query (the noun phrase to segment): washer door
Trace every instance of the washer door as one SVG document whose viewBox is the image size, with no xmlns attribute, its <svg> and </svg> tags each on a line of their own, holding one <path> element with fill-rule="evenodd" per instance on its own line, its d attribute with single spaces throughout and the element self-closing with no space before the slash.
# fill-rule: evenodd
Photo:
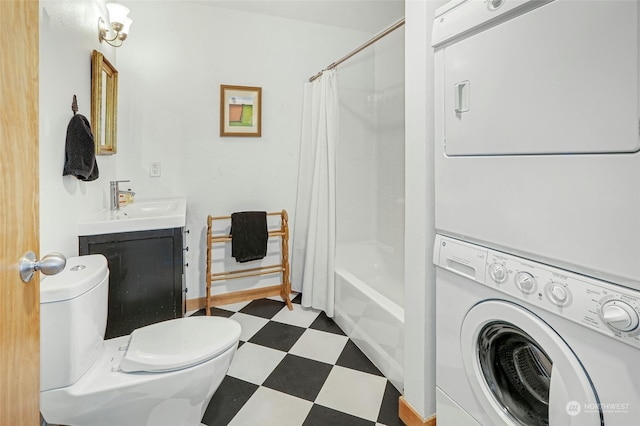
<svg viewBox="0 0 640 426">
<path fill-rule="evenodd" d="M 564 426 L 596 426 L 604 424 L 599 401 L 588 374 L 567 343 L 543 320 L 525 308 L 509 302 L 489 300 L 478 304 L 468 312 L 462 324 L 461 337 L 461 347 L 465 368 L 475 395 L 487 414 L 495 424 L 530 426 L 539 425 Z"/>
</svg>

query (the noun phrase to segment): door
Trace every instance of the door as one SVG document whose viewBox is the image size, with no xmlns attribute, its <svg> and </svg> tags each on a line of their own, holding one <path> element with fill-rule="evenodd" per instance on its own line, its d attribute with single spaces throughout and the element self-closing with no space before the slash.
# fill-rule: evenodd
<svg viewBox="0 0 640 426">
<path fill-rule="evenodd" d="M 509 426 L 598 426 L 602 424 L 602 416 L 598 397 L 587 372 L 572 350 L 556 332 L 540 318 L 521 306 L 505 301 L 490 300 L 479 303 L 469 310 L 462 323 L 461 336 L 461 347 L 465 370 L 476 397 L 494 424 L 503 424 Z M 581 407 L 598 407 L 592 410 L 582 410 Z"/>
<path fill-rule="evenodd" d="M 0 425 L 39 425 L 39 278 L 38 273 L 28 285 L 21 281 L 17 267 L 18 261 L 24 253 L 31 250 L 39 253 L 39 195 L 38 104 L 39 100 L 38 71 L 38 25 L 38 1 L 16 0 L 12 1 L 0 1 L 0 26 L 7 30 L 0 32 L 0 176 L 2 183 L 0 193 L 0 243 L 2 247 L 0 254 L 0 379 Z"/>
<path fill-rule="evenodd" d="M 615 2 L 599 1 L 573 2 L 555 1 L 545 5 L 445 47 L 443 56 L 444 78 L 442 90 L 444 94 L 444 141 L 446 154 L 450 156 L 615 153 L 632 153 L 640 150 L 640 139 L 638 135 L 639 100 L 638 73 L 640 51 L 638 1 Z"/>
</svg>

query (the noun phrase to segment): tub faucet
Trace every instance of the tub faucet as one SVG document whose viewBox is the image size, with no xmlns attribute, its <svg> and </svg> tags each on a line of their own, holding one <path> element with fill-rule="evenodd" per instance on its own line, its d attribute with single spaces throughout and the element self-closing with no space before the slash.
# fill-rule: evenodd
<svg viewBox="0 0 640 426">
<path fill-rule="evenodd" d="M 119 199 L 120 194 L 129 194 L 134 197 L 135 192 L 128 190 L 122 192 L 119 188 L 119 183 L 131 182 L 128 180 L 117 180 L 115 181 L 110 181 L 110 210 L 115 211 L 119 210 L 120 206 Z"/>
</svg>

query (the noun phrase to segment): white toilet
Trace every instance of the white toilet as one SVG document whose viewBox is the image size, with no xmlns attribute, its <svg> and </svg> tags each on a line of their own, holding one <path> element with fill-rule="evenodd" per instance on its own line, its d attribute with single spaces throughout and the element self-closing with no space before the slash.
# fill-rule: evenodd
<svg viewBox="0 0 640 426">
<path fill-rule="evenodd" d="M 42 415 L 47 423 L 76 426 L 186 426 L 199 425 L 210 400 L 226 374 L 238 345 L 241 329 L 238 323 L 230 319 L 218 317 L 192 317 L 170 320 L 137 329 L 130 335 L 104 341 L 107 317 L 108 283 L 108 269 L 105 257 L 100 254 L 69 258 L 63 273 L 41 280 L 41 381 L 40 406 Z"/>
</svg>

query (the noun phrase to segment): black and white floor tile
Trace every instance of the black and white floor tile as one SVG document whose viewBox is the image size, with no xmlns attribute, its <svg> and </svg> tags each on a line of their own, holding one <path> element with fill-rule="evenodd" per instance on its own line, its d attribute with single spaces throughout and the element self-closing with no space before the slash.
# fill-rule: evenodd
<svg viewBox="0 0 640 426">
<path fill-rule="evenodd" d="M 213 397 L 201 422 L 208 426 L 367 426 L 402 426 L 398 416 L 398 400 L 400 393 L 380 372 L 330 318 L 320 311 L 304 308 L 299 303 L 299 297 L 294 300 L 294 310 L 290 312 L 282 301 L 264 299 L 213 308 L 211 314 L 233 318 L 241 324 L 242 330 L 239 348 L 225 378 Z M 204 315 L 204 309 L 193 314 Z"/>
</svg>

